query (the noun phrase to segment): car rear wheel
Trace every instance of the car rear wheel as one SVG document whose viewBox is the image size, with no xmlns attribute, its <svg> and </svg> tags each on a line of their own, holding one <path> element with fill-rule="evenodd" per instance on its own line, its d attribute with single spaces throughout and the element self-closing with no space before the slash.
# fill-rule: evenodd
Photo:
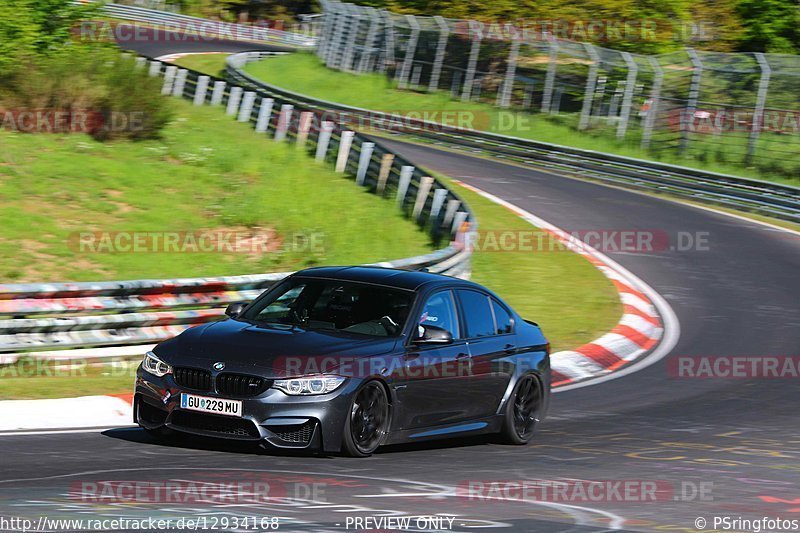
<svg viewBox="0 0 800 533">
<path fill-rule="evenodd" d="M 517 445 L 526 444 L 532 439 L 539 420 L 542 403 L 542 393 L 539 381 L 533 374 L 526 374 L 520 378 L 506 404 L 504 422 L 501 436 L 504 442 Z"/>
<path fill-rule="evenodd" d="M 350 408 L 346 422 L 343 440 L 343 452 L 347 455 L 354 457 L 365 457 L 370 455 L 381 445 L 388 430 L 389 414 L 389 408 L 388 399 L 384 387 L 377 381 L 369 381 L 355 395 Z"/>
</svg>

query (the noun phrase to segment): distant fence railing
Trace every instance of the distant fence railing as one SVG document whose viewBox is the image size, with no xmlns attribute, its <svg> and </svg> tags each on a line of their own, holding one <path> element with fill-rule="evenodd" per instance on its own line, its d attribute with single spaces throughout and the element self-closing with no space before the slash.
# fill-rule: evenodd
<svg viewBox="0 0 800 533">
<path fill-rule="evenodd" d="M 641 55 L 558 38 L 552 34 L 530 31 L 523 20 L 488 23 L 431 16 L 411 16 L 330 0 L 321 0 L 324 14 L 317 53 L 328 67 L 353 72 L 381 72 L 394 79 L 400 89 L 450 92 L 453 98 L 464 102 L 479 101 L 518 112 L 556 115 L 559 124 L 634 143 L 657 154 L 676 154 L 712 164 L 747 165 L 780 175 L 797 176 L 800 168 L 800 56 L 779 54 L 721 53 L 686 48 L 660 55 Z"/>
<path fill-rule="evenodd" d="M 196 105 L 217 106 L 234 120 L 251 124 L 257 134 L 276 141 L 296 144 L 298 149 L 309 150 L 319 162 L 333 165 L 336 171 L 378 195 L 393 198 L 399 209 L 426 231 L 434 242 L 449 243 L 446 247 L 425 255 L 374 264 L 380 266 L 414 270 L 425 268 L 432 272 L 461 277 L 469 276 L 471 250 L 465 245 L 469 234 L 478 228 L 469 206 L 444 184 L 410 162 L 371 140 L 334 122 L 318 120 L 313 112 L 274 96 L 200 73 L 140 57 L 139 68 L 147 68 L 151 76 L 163 76 L 163 94 L 190 99 Z M 290 273 L 282 272 L 229 277 L 38 284 L 0 284 L 0 362 L 12 361 L 24 354 L 35 356 L 38 351 L 134 345 L 157 342 L 171 337 L 193 325 L 221 319 L 225 305 L 250 300 Z M 57 357 L 66 352 L 47 352 L 47 357 Z"/>
<path fill-rule="evenodd" d="M 259 79 L 247 73 L 243 68 L 246 63 L 277 55 L 270 52 L 244 52 L 229 56 L 227 63 L 227 76 L 243 85 L 261 90 L 299 106 L 311 107 L 319 113 L 360 119 L 360 123 L 380 132 L 404 133 L 438 145 L 485 154 L 504 160 L 536 165 L 554 171 L 655 193 L 664 193 L 699 202 L 752 212 L 793 222 L 800 223 L 800 188 L 770 182 L 744 178 L 651 161 L 619 156 L 451 126 L 336 103 L 296 93 Z"/>
<path fill-rule="evenodd" d="M 113 18 L 149 25 L 154 25 L 163 30 L 170 30 L 190 36 L 195 35 L 199 37 L 280 45 L 295 48 L 312 48 L 317 40 L 312 36 L 305 34 L 286 31 L 255 25 L 231 23 L 200 18 L 172 12 L 161 11 L 135 6 L 110 3 L 102 7 L 103 14 Z"/>
</svg>

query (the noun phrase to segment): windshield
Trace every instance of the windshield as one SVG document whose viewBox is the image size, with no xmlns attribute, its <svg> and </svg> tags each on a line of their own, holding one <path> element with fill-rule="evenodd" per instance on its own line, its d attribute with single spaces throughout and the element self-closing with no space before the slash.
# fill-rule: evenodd
<svg viewBox="0 0 800 533">
<path fill-rule="evenodd" d="M 413 292 L 339 280 L 294 278 L 284 282 L 262 299 L 258 300 L 240 317 L 253 323 L 294 325 L 309 329 L 333 330 L 375 336 L 396 336 L 402 331 L 414 296 Z"/>
</svg>

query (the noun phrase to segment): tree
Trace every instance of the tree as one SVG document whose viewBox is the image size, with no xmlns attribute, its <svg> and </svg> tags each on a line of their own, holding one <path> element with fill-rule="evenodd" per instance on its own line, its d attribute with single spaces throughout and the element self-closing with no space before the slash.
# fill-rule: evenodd
<svg viewBox="0 0 800 533">
<path fill-rule="evenodd" d="M 800 4 L 795 0 L 738 0 L 737 9 L 745 29 L 741 44 L 742 50 L 776 53 L 800 53 Z"/>
</svg>

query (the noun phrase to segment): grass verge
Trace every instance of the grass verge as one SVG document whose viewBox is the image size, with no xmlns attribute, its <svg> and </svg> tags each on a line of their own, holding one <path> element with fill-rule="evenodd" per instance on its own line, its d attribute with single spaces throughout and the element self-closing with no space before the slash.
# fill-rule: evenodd
<svg viewBox="0 0 800 533">
<path fill-rule="evenodd" d="M 282 254 L 278 257 L 247 257 L 210 254 L 187 254 L 75 254 L 67 244 L 71 232 L 83 229 L 107 231 L 133 228 L 138 231 L 182 230 L 256 224 L 282 231 L 321 229 L 325 234 L 326 252 L 313 260 L 320 263 L 347 263 L 413 255 L 430 249 L 415 226 L 397 214 L 393 203 L 360 190 L 349 181 L 309 161 L 300 151 L 260 139 L 247 126 L 230 121 L 219 109 L 197 108 L 176 101 L 176 118 L 159 142 L 101 144 L 81 136 L 25 136 L 0 133 L 0 193 L 9 199 L 8 208 L 0 214 L 0 252 L 0 273 L 8 281 L 54 279 L 82 280 L 232 274 L 273 270 L 277 267 L 296 268 L 309 259 L 300 254 Z M 502 295 L 522 316 L 539 322 L 556 350 L 575 348 L 611 329 L 621 314 L 621 306 L 612 284 L 580 256 L 570 252 L 478 251 L 473 257 L 473 279 Z M 51 371 L 26 359 L 0 368 L 0 400 L 67 397 L 85 394 L 117 394 L 130 392 L 135 364 L 109 363 L 86 367 L 82 373 Z M 506 209 L 466 189 L 453 185 L 476 212 L 482 231 L 538 232 Z M 214 56 L 193 56 L 182 59 L 202 59 L 208 69 L 215 69 Z M 392 235 L 391 239 L 369 240 L 374 234 Z M 364 226 L 374 230 L 365 235 Z"/>
<path fill-rule="evenodd" d="M 278 144 L 254 134 L 250 126 L 233 121 L 218 108 L 198 108 L 177 99 L 173 105 L 176 115 L 159 141 L 101 143 L 83 135 L 35 135 L 0 132 L 0 197 L 4 198 L 0 219 L 0 282 L 78 281 L 231 275 L 294 269 L 317 264 L 351 264 L 400 258 L 426 253 L 434 248 L 427 235 L 401 214 L 390 200 L 382 200 L 354 186 L 352 181 L 314 162 L 307 154 L 293 146 Z M 151 233 L 156 236 L 175 233 L 183 235 L 208 231 L 229 231 L 238 236 L 259 235 L 271 238 L 264 250 L 246 244 L 237 252 L 191 252 L 191 247 L 166 251 L 109 251 L 99 245 L 104 234 L 130 236 Z M 81 234 L 91 233 L 97 246 L 80 247 Z"/>
</svg>

